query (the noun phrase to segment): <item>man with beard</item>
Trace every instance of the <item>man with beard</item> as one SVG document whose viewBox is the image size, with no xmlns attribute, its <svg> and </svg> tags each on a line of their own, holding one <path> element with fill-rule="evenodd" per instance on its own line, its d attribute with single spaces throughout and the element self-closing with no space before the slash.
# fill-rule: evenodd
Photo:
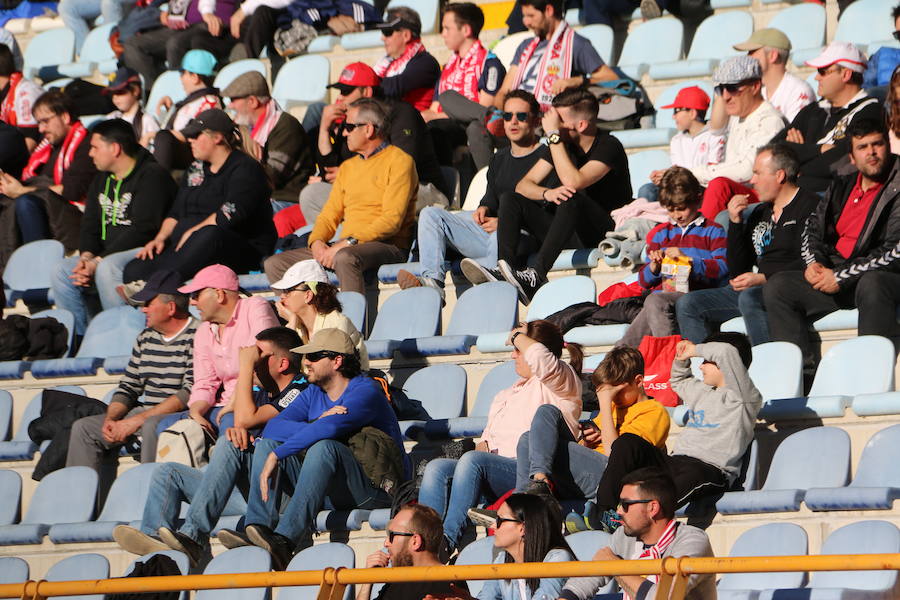
<svg viewBox="0 0 900 600">
<path fill-rule="evenodd" d="M 900 329 L 896 317 L 896 308 L 900 295 L 900 162 L 889 152 L 888 133 L 882 120 L 856 119 L 849 126 L 847 136 L 850 140 L 850 160 L 860 173 L 836 178 L 815 212 L 808 220 L 801 241 L 801 251 L 806 267 L 805 271 L 785 271 L 777 273 L 766 283 L 763 292 L 771 336 L 774 341 L 789 341 L 799 346 L 806 362 L 805 367 L 809 374 L 815 366 L 808 331 L 813 321 L 841 308 L 859 308 L 858 334 L 889 337 L 897 350 L 900 345 Z"/>
</svg>

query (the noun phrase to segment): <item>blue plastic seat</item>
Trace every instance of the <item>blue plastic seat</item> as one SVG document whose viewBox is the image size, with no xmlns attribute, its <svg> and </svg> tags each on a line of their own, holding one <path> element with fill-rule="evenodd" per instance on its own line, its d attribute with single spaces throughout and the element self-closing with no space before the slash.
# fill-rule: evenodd
<svg viewBox="0 0 900 600">
<path fill-rule="evenodd" d="M 88 554 L 78 554 L 59 561 L 50 568 L 44 578 L 48 581 L 68 581 L 109 579 L 110 571 L 109 562 L 103 555 L 90 553 Z M 104 594 L 95 594 L 91 595 L 79 595 L 66 597 L 78 600 L 104 600 Z"/>
<path fill-rule="evenodd" d="M 386 10 L 396 7 L 403 6 L 413 9 L 419 14 L 422 26 L 422 36 L 435 32 L 438 22 L 438 0 L 392 0 L 386 5 Z M 382 45 L 380 30 L 371 30 L 362 32 L 344 34 L 341 38 L 340 44 L 344 50 L 353 50 L 378 47 Z"/>
<path fill-rule="evenodd" d="M 498 392 L 511 386 L 520 378 L 515 370 L 515 361 L 507 361 L 494 367 L 486 374 L 479 387 L 475 403 L 472 409 L 466 417 L 451 418 L 446 421 L 431 421 L 425 424 L 425 433 L 428 438 L 439 439 L 462 437 L 475 437 L 481 435 L 486 425 L 490 406 Z"/>
<path fill-rule="evenodd" d="M 34 361 L 31 366 L 31 373 L 36 378 L 85 375 L 94 375 L 104 359 L 112 357 L 130 357 L 135 338 L 145 328 L 146 320 L 142 312 L 130 306 L 120 306 L 102 311 L 90 321 L 81 345 L 75 357 Z"/>
<path fill-rule="evenodd" d="M 174 104 L 187 97 L 181 82 L 179 70 L 168 70 L 159 75 L 153 83 L 148 99 L 145 105 L 147 113 L 157 116 L 156 108 L 159 100 L 165 96 L 170 97 Z"/>
<path fill-rule="evenodd" d="M 295 555 L 288 565 L 286 571 L 296 571 L 321 570 L 329 567 L 336 568 L 354 568 L 356 560 L 355 553 L 351 547 L 341 543 L 327 543 L 316 545 L 305 549 Z M 294 586 L 279 588 L 279 600 L 315 600 L 319 592 L 319 585 Z M 346 586 L 344 593 L 343 600 L 350 600 L 353 596 L 353 586 Z"/>
<path fill-rule="evenodd" d="M 26 407 L 20 419 L 20 423 L 12 440 L 0 442 L 0 461 L 31 460 L 38 446 L 28 436 L 28 425 L 36 418 L 40 416 L 42 403 L 42 391 L 38 391 Z M 85 395 L 83 389 L 76 386 L 57 386 L 52 388 L 77 394 Z"/>
<path fill-rule="evenodd" d="M 610 545 L 611 535 L 605 532 L 599 531 L 582 531 L 566 536 L 566 540 L 578 561 L 591 561 L 596 553 L 599 549 Z M 618 588 L 615 580 L 611 578 L 608 584 L 600 588 L 594 598 L 599 598 L 607 594 L 614 594 Z"/>
<path fill-rule="evenodd" d="M 30 570 L 28 563 L 20 557 L 0 557 L 0 584 L 5 584 L 22 583 L 29 580 Z"/>
<path fill-rule="evenodd" d="M 164 550 L 143 555 L 132 561 L 130 565 L 125 570 L 122 576 L 127 577 L 132 573 L 139 562 L 145 562 L 153 557 L 157 555 L 162 555 L 167 556 L 173 560 L 178 568 L 181 575 L 189 575 L 190 563 L 188 558 L 184 553 L 174 550 Z M 188 600 L 189 596 L 189 591 L 182 591 L 179 596 L 179 600 Z"/>
<path fill-rule="evenodd" d="M 219 71 L 214 80 L 214 87 L 220 90 L 224 90 L 232 81 L 241 75 L 248 72 L 253 71 L 259 72 L 265 78 L 267 74 L 265 65 L 260 59 L 250 58 L 233 62 L 228 64 Z"/>
<path fill-rule="evenodd" d="M 13 402 L 11 394 L 5 390 L 0 390 L 0 442 L 7 441 L 8 438 L 12 429 L 12 420 Z"/>
<path fill-rule="evenodd" d="M 29 43 L 23 54 L 24 60 L 23 74 L 25 78 L 55 79 L 59 76 L 56 66 L 72 62 L 74 55 L 74 33 L 65 27 L 42 32 L 36 35 Z"/>
<path fill-rule="evenodd" d="M 342 306 L 342 313 L 350 320 L 360 333 L 364 335 L 366 322 L 366 299 L 361 293 L 350 291 L 342 291 L 337 294 L 338 299 Z"/>
<path fill-rule="evenodd" d="M 456 565 L 488 565 L 493 563 L 494 559 L 494 540 L 493 535 L 476 540 L 463 548 L 457 557 Z M 467 584 L 471 597 L 477 597 L 485 582 L 481 580 L 468 580 Z"/>
<path fill-rule="evenodd" d="M 79 523 L 90 520 L 93 514 L 96 498 L 98 478 L 96 471 L 88 467 L 68 467 L 50 473 L 40 482 L 31 499 L 26 515 L 19 524 L 0 526 L 0 545 L 39 544 L 52 525 L 59 523 Z"/>
<path fill-rule="evenodd" d="M 825 42 L 826 24 L 826 15 L 824 6 L 813 3 L 805 3 L 790 6 L 780 11 L 774 16 L 766 27 L 781 30 L 791 41 L 793 62 L 799 67 L 803 65 L 804 61 L 814 57 L 818 53 Z"/>
<path fill-rule="evenodd" d="M 19 521 L 20 514 L 20 509 L 22 486 L 22 481 L 20 476 L 16 471 L 4 469 L 0 471 L 0 526 L 7 525 L 11 525 Z"/>
<path fill-rule="evenodd" d="M 79 78 L 89 78 L 96 70 L 103 74 L 115 73 L 117 66 L 117 60 L 114 52 L 109 43 L 110 32 L 116 24 L 110 23 L 95 27 L 87 35 L 77 61 L 58 65 L 58 72 L 66 77 Z"/>
<path fill-rule="evenodd" d="M 158 464 L 154 463 L 145 463 L 129 469 L 117 477 L 110 489 L 102 511 L 96 520 L 79 523 L 62 523 L 51 526 L 48 536 L 54 543 L 80 543 L 113 541 L 112 531 L 118 525 L 141 519 L 149 491 L 150 480 Z"/>
<path fill-rule="evenodd" d="M 798 525 L 791 523 L 771 523 L 755 527 L 741 534 L 732 547 L 730 557 L 779 556 L 793 556 L 806 555 L 808 551 L 808 537 L 806 531 Z M 728 573 L 723 575 L 717 584 L 718 598 L 722 600 L 753 600 L 760 590 L 771 588 L 789 588 L 802 587 L 806 582 L 806 572 L 769 572 L 765 573 Z"/>
<path fill-rule="evenodd" d="M 444 420 L 460 417 L 466 404 L 466 393 L 467 375 L 464 368 L 455 364 L 436 364 L 417 370 L 404 382 L 403 389 L 408 398 L 420 401 L 432 420 Z M 401 431 L 410 439 L 416 439 L 425 425 L 425 421 L 406 420 L 400 422 Z"/>
<path fill-rule="evenodd" d="M 624 43 L 622 51 L 618 61 L 618 67 L 630 77 L 638 80 L 654 65 L 658 63 L 673 62 L 678 60 L 682 53 L 683 37 L 684 33 L 682 22 L 673 17 L 664 17 L 645 22 L 632 29 Z"/>
<path fill-rule="evenodd" d="M 633 193 L 637 193 L 641 186 L 650 182 L 650 173 L 655 170 L 666 169 L 671 166 L 670 157 L 668 151 L 658 150 L 648 150 L 627 155 Z"/>
<path fill-rule="evenodd" d="M 844 430 L 834 427 L 814 427 L 793 433 L 783 440 L 776 450 L 764 485 L 761 490 L 734 492 L 728 492 L 715 504 L 718 512 L 725 514 L 780 512 L 798 511 L 807 489 L 815 487 L 842 487 L 848 483 L 850 471 L 850 438 Z"/>
<path fill-rule="evenodd" d="M 711 75 L 721 60 L 743 53 L 734 49 L 735 40 L 746 40 L 753 31 L 753 19 L 749 12 L 739 11 L 732 11 L 712 15 L 703 21 L 697 30 L 692 42 L 690 52 L 685 60 L 673 62 L 660 61 L 653 63 L 649 70 L 650 77 L 656 80 L 689 77 L 702 77 Z"/>
<path fill-rule="evenodd" d="M 610 132 L 620 140 L 625 148 L 636 148 L 668 145 L 672 137 L 678 132 L 673 118 L 673 109 L 658 108 L 671 104 L 680 90 L 692 86 L 697 86 L 707 92 L 711 99 L 713 98 L 713 88 L 708 80 L 689 80 L 671 86 L 662 91 L 656 102 L 657 110 L 654 128 L 644 128 L 616 131 Z M 630 158 L 635 155 L 629 155 L 629 169 L 633 172 Z M 633 192 L 637 194 L 639 186 L 633 188 Z M 646 183 L 647 179 L 640 184 Z"/>
<path fill-rule="evenodd" d="M 312 41 L 305 51 L 309 54 L 320 53 L 325 53 L 333 51 L 336 46 L 340 44 L 341 38 L 334 35 L 320 34 L 314 39 Z"/>
<path fill-rule="evenodd" d="M 518 310 L 517 294 L 514 287 L 505 281 L 497 281 L 474 286 L 467 290 L 459 297 L 455 306 L 448 326 L 444 335 L 408 339 L 400 343 L 399 351 L 406 356 L 428 356 L 458 354 L 468 354 L 480 334 L 501 333 L 506 336 L 517 322 Z"/>
<path fill-rule="evenodd" d="M 253 546 L 246 546 L 229 550 L 214 557 L 205 568 L 204 574 L 225 574 L 265 572 L 271 570 L 271 555 L 264 549 Z M 231 589 L 199 590 L 196 594 L 196 600 L 268 600 L 271 591 L 267 588 L 236 588 Z"/>
<path fill-rule="evenodd" d="M 302 55 L 286 62 L 279 72 L 272 88 L 272 96 L 285 111 L 295 106 L 305 105 L 315 102 L 326 102 L 330 71 L 330 63 L 326 57 L 319 55 Z"/>
<path fill-rule="evenodd" d="M 387 299 L 379 310 L 366 345 L 370 359 L 390 358 L 404 339 L 432 336 L 437 334 L 440 323 L 441 299 L 437 291 L 426 287 L 419 287 L 400 291 Z"/>
<path fill-rule="evenodd" d="M 610 26 L 601 24 L 591 24 L 579 29 L 577 33 L 588 39 L 599 55 L 606 63 L 610 63 L 612 58 L 613 38 L 613 31 Z"/>
<path fill-rule="evenodd" d="M 368 523 L 371 529 L 380 531 L 385 530 L 390 519 L 391 509 L 387 508 L 382 509 L 376 509 L 370 512 Z"/>
<path fill-rule="evenodd" d="M 796 397 L 802 394 L 802 353 L 797 345 L 787 342 L 769 342 L 752 347 L 752 363 L 748 370 L 751 378 L 762 396 L 764 401 L 772 399 Z"/>
<path fill-rule="evenodd" d="M 64 249 L 62 244 L 55 240 L 40 240 L 22 245 L 12 253 L 2 274 L 3 284 L 6 289 L 7 302 L 9 306 L 14 305 L 17 299 L 21 299 L 27 304 L 47 304 L 53 301 L 49 294 L 52 276 L 55 272 L 56 266 L 64 257 Z"/>
<path fill-rule="evenodd" d="M 315 527 L 317 532 L 321 533 L 328 532 L 359 531 L 364 523 L 368 521 L 371 510 L 362 509 L 352 509 L 350 510 L 322 510 L 317 514 Z"/>
<path fill-rule="evenodd" d="M 845 41 L 864 46 L 872 42 L 892 39 L 894 22 L 889 18 L 895 3 L 890 0 L 857 0 L 847 7 L 840 16 L 833 40 Z"/>
</svg>

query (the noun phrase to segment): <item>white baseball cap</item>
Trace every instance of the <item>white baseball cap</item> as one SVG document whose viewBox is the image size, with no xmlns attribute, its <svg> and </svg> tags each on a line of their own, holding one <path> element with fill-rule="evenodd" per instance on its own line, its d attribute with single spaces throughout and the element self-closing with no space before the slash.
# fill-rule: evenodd
<svg viewBox="0 0 900 600">
<path fill-rule="evenodd" d="M 284 290 L 292 288 L 301 284 L 310 282 L 329 283 L 329 279 L 325 271 L 319 263 L 311 259 L 295 262 L 283 275 L 281 279 L 270 286 L 274 290 Z"/>
<path fill-rule="evenodd" d="M 863 73 L 866 69 L 867 65 L 867 60 L 865 56 L 853 43 L 841 41 L 834 41 L 826 47 L 822 54 L 812 60 L 806 61 L 805 65 L 815 68 L 824 68 L 829 67 L 835 64 L 859 73 Z"/>
</svg>

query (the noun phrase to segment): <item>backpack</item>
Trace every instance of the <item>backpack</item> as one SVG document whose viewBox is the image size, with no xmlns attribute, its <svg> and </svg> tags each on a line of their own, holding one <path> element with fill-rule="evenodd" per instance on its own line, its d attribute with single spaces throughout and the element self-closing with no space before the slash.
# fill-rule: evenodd
<svg viewBox="0 0 900 600">
<path fill-rule="evenodd" d="M 182 575 L 176 563 L 171 557 L 164 554 L 156 554 L 143 561 L 135 562 L 133 570 L 125 577 L 148 577 Z M 158 591 L 156 592 L 135 592 L 116 594 L 109 594 L 105 596 L 105 600 L 178 600 L 180 591 Z"/>
<path fill-rule="evenodd" d="M 199 469 L 209 463 L 209 449 L 215 442 L 214 437 L 198 423 L 190 418 L 186 418 L 177 421 L 159 434 L 157 447 L 156 462 L 175 462 Z"/>
<path fill-rule="evenodd" d="M 642 117 L 653 115 L 654 110 L 648 96 L 639 83 L 626 77 L 620 79 L 591 84 L 587 89 L 597 98 L 600 105 L 597 117 L 598 129 L 610 131 L 640 128 Z"/>
<path fill-rule="evenodd" d="M 379 386 L 381 390 L 395 414 L 398 421 L 409 420 L 431 420 L 430 416 L 424 408 L 420 400 L 409 398 L 402 388 L 397 387 L 389 383 L 387 379 L 387 375 L 382 371 L 378 370 L 370 370 L 369 375 Z"/>
<path fill-rule="evenodd" d="M 383 490 L 392 496 L 405 479 L 402 451 L 390 435 L 373 426 L 366 426 L 349 438 L 347 444 L 362 467 L 366 475 L 375 487 Z"/>
</svg>

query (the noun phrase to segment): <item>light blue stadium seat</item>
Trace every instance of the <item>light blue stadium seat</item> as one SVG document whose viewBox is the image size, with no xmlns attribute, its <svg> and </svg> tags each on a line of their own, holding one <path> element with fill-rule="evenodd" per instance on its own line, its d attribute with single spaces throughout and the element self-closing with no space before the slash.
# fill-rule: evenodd
<svg viewBox="0 0 900 600">
<path fill-rule="evenodd" d="M 353 509 L 351 510 L 323 510 L 318 513 L 316 519 L 316 531 L 321 533 L 324 532 L 347 531 L 359 531 L 364 523 L 368 521 L 371 510 Z"/>
<path fill-rule="evenodd" d="M 600 363 L 605 358 L 606 354 L 601 352 L 590 356 L 588 356 L 584 359 L 582 367 L 582 371 L 586 373 L 594 371 Z"/>
<path fill-rule="evenodd" d="M 174 550 L 164 550 L 143 555 L 132 561 L 130 565 L 126 568 L 122 576 L 127 577 L 132 573 L 139 562 L 145 562 L 153 557 L 157 555 L 162 555 L 167 556 L 173 560 L 178 568 L 181 575 L 188 575 L 190 571 L 190 563 L 188 558 L 184 553 Z M 190 593 L 187 591 L 182 591 L 179 596 L 179 600 L 188 600 Z"/>
<path fill-rule="evenodd" d="M 13 402 L 11 394 L 5 390 L 0 390 L 0 442 L 4 442 L 8 440 L 10 434 L 12 429 L 12 422 Z"/>
<path fill-rule="evenodd" d="M 30 570 L 28 563 L 24 559 L 17 557 L 0 557 L 0 584 L 5 584 L 22 583 L 29 580 Z"/>
<path fill-rule="evenodd" d="M 427 356 L 461 354 L 468 354 L 471 348 L 481 334 L 500 333 L 507 335 L 517 322 L 518 308 L 517 294 L 514 287 L 505 281 L 486 283 L 469 288 L 458 299 L 444 335 L 408 339 L 401 342 L 399 348 L 400 353 L 409 356 Z"/>
<path fill-rule="evenodd" d="M 316 545 L 305 549 L 295 555 L 288 565 L 286 571 L 296 571 L 321 570 L 329 567 L 334 568 L 354 568 L 356 559 L 354 550 L 343 543 L 326 543 Z M 279 600 L 316 600 L 319 592 L 319 585 L 312 585 L 308 586 L 294 586 L 279 588 Z M 352 585 L 346 587 L 344 591 L 343 600 L 349 600 L 354 597 Z"/>
<path fill-rule="evenodd" d="M 64 249 L 62 244 L 55 240 L 41 240 L 25 244 L 16 249 L 10 257 L 2 274 L 3 284 L 6 289 L 7 304 L 12 307 L 17 299 L 21 299 L 28 304 L 44 304 L 51 303 L 52 299 L 49 295 L 50 284 L 57 265 L 64 257 Z"/>
<path fill-rule="evenodd" d="M 32 497 L 22 523 L 0 526 L 0 545 L 39 544 L 52 525 L 59 523 L 80 523 L 90 520 L 93 514 L 96 497 L 98 478 L 96 471 L 88 467 L 67 467 L 50 473 L 44 477 L 37 487 Z"/>
<path fill-rule="evenodd" d="M 598 550 L 603 547 L 609 546 L 612 536 L 606 532 L 598 531 L 581 531 L 576 533 L 568 535 L 565 538 L 578 561 L 591 561 Z M 597 594 L 614 594 L 618 587 L 613 579 L 607 585 L 599 589 Z"/>
<path fill-rule="evenodd" d="M 204 574 L 224 574 L 265 572 L 271 570 L 271 556 L 266 550 L 253 546 L 246 546 L 229 550 L 214 557 L 204 570 Z M 267 600 L 271 596 L 269 588 L 236 588 L 232 589 L 210 590 L 201 590 L 196 593 L 195 600 Z"/>
<path fill-rule="evenodd" d="M 229 63 L 219 71 L 214 80 L 214 87 L 220 90 L 224 90 L 232 81 L 241 75 L 248 72 L 253 71 L 259 72 L 264 78 L 267 77 L 266 65 L 260 60 L 253 58 L 249 58 Z"/>
<path fill-rule="evenodd" d="M 399 348 L 401 341 L 410 338 L 433 336 L 437 334 L 440 324 L 441 298 L 436 290 L 424 286 L 400 291 L 387 299 L 379 310 L 366 345 L 370 359 L 391 357 L 395 350 Z"/>
<path fill-rule="evenodd" d="M 434 439 L 439 439 L 461 437 L 473 437 L 481 435 L 486 425 L 488 412 L 496 394 L 500 391 L 512 386 L 519 378 L 515 370 L 515 361 L 508 361 L 494 367 L 486 374 L 479 387 L 475 403 L 467 417 L 451 418 L 445 423 L 441 421 L 432 421 L 425 424 L 425 436 Z"/>
<path fill-rule="evenodd" d="M 339 36 L 331 35 L 318 35 L 309 45 L 305 51 L 309 54 L 331 52 L 339 44 L 341 39 Z"/>
<path fill-rule="evenodd" d="M 438 24 L 438 0 L 392 0 L 386 5 L 386 10 L 400 6 L 405 6 L 413 9 L 419 14 L 422 25 L 422 35 L 424 36 L 435 32 Z M 362 32 L 344 34 L 341 38 L 340 45 L 346 50 L 353 50 L 378 47 L 382 45 L 380 30 L 371 30 Z"/>
<path fill-rule="evenodd" d="M 11 525 L 19 521 L 20 513 L 20 507 L 22 487 L 22 481 L 20 476 L 16 471 L 5 469 L 0 470 L 0 526 Z"/>
<path fill-rule="evenodd" d="M 0 442 L 0 461 L 31 460 L 37 448 L 28 435 L 28 426 L 32 421 L 40 416 L 42 403 L 42 391 L 38 391 L 26 407 L 20 419 L 20 423 L 12 440 Z M 52 388 L 77 394 L 85 395 L 83 389 L 76 386 L 57 386 Z"/>
<path fill-rule="evenodd" d="M 772 399 L 797 397 L 802 394 L 802 353 L 797 345 L 787 342 L 769 342 L 752 347 L 752 354 L 753 360 L 748 370 L 751 378 L 762 396 L 764 401 Z"/>
<path fill-rule="evenodd" d="M 565 333 L 564 338 L 566 342 L 581 344 L 583 346 L 595 346 L 612 345 L 624 336 L 629 324 L 610 324 L 608 325 L 589 325 L 574 327 Z M 636 279 L 636 275 L 631 275 L 622 280 L 622 283 L 629 283 Z M 583 364 L 583 370 L 589 370 L 587 366 Z M 602 358 L 593 366 L 597 365 Z"/>
<path fill-rule="evenodd" d="M 636 194 L 642 185 L 650 182 L 650 173 L 655 170 L 666 169 L 671 166 L 670 157 L 668 151 L 658 150 L 648 150 L 628 155 L 629 172 L 630 174 L 633 193 Z"/>
<path fill-rule="evenodd" d="M 833 40 L 848 41 L 858 45 L 865 46 L 871 42 L 892 39 L 894 21 L 889 17 L 895 4 L 892 0 L 857 0 L 847 7 L 840 16 Z"/>
<path fill-rule="evenodd" d="M 96 520 L 78 523 L 62 523 L 51 526 L 48 536 L 54 543 L 79 543 L 113 541 L 112 530 L 118 525 L 141 519 L 149 490 L 150 480 L 158 464 L 154 463 L 145 463 L 129 469 L 117 477 L 111 487 L 102 511 Z"/>
<path fill-rule="evenodd" d="M 816 417 L 842 417 L 855 394 L 876 394 L 894 390 L 894 364 L 895 360 L 893 344 L 885 338 L 878 336 L 859 336 L 839 343 L 828 350 L 818 366 L 815 378 L 808 397 L 775 399 L 767 401 L 760 412 L 760 417 L 769 420 Z"/>
<path fill-rule="evenodd" d="M 467 375 L 465 369 L 455 364 L 437 364 L 420 369 L 413 373 L 403 385 L 403 390 L 410 399 L 419 400 L 433 421 L 460 417 L 466 404 L 466 391 Z M 416 439 L 427 422 L 422 420 L 407 420 L 399 422 L 401 430 L 408 439 Z"/>
<path fill-rule="evenodd" d="M 353 324 L 361 334 L 365 335 L 366 313 L 366 301 L 364 296 L 358 292 L 348 291 L 338 292 L 337 297 L 342 306 L 342 312 Z"/>
<path fill-rule="evenodd" d="M 893 500 L 900 497 L 900 461 L 897 460 L 896 451 L 900 444 L 900 425 L 893 425 L 877 432 L 870 438 L 864 449 L 852 482 L 846 487 L 812 488 L 807 491 L 804 502 L 812 510 L 888 510 L 892 508 Z"/>
<path fill-rule="evenodd" d="M 532 37 L 532 33 L 526 30 L 506 36 L 499 40 L 492 50 L 507 70 L 508 70 L 512 62 L 515 58 L 514 54 L 519 45 L 526 39 Z M 473 206 L 470 210 L 474 210 Z"/>
<path fill-rule="evenodd" d="M 165 96 L 170 97 L 175 104 L 187 96 L 182 85 L 180 77 L 180 71 L 176 70 L 168 70 L 159 75 L 153 83 L 146 105 L 146 111 L 156 117 L 158 117 L 156 110 L 159 100 Z"/>
<path fill-rule="evenodd" d="M 98 26 L 91 30 L 85 40 L 77 61 L 58 65 L 59 74 L 74 78 L 87 78 L 93 75 L 95 70 L 103 74 L 115 73 L 117 66 L 117 62 L 115 54 L 109 43 L 110 32 L 116 24 L 111 23 Z"/>
<path fill-rule="evenodd" d="M 386 508 L 384 509 L 376 509 L 370 512 L 368 523 L 371 529 L 380 531 L 385 530 L 390 519 L 391 509 Z"/>
<path fill-rule="evenodd" d="M 730 557 L 781 556 L 793 556 L 806 555 L 808 551 L 808 537 L 806 531 L 798 525 L 791 523 L 771 523 L 755 527 L 741 534 L 732 547 Z M 717 584 L 718 599 L 723 600 L 753 600 L 760 590 L 771 588 L 789 588 L 802 587 L 806 582 L 806 572 L 769 572 L 767 573 L 728 573 L 723 575 Z"/>
<path fill-rule="evenodd" d="M 814 3 L 804 3 L 790 6 L 780 11 L 774 16 L 767 26 L 781 31 L 791 40 L 792 50 L 792 57 L 796 66 L 803 66 L 803 61 L 813 57 L 819 52 L 825 41 L 826 23 L 825 7 Z"/>
<path fill-rule="evenodd" d="M 360 32 L 348 33 L 341 36 L 340 45 L 346 50 L 353 50 L 377 47 L 381 45 L 381 33 L 378 29 Z"/>
<path fill-rule="evenodd" d="M 815 487 L 842 487 L 848 483 L 850 470 L 850 438 L 844 430 L 834 427 L 814 427 L 796 432 L 784 439 L 775 451 L 767 478 L 761 490 L 734 492 L 728 492 L 715 504 L 719 513 L 729 514 L 779 512 L 798 511 L 807 489 Z"/>
<path fill-rule="evenodd" d="M 55 66 L 72 62 L 74 55 L 74 35 L 72 31 L 66 28 L 58 28 L 45 31 L 38 34 L 30 41 L 23 55 L 24 60 L 23 75 L 27 78 L 55 79 L 57 75 Z"/>
<path fill-rule="evenodd" d="M 456 565 L 488 565 L 493 563 L 495 553 L 494 550 L 494 540 L 493 536 L 488 536 L 477 540 L 464 547 L 460 552 L 457 558 Z M 471 597 L 477 597 L 485 582 L 481 580 L 467 580 L 467 584 Z"/>
<path fill-rule="evenodd" d="M 638 80 L 655 64 L 677 61 L 681 57 L 684 33 L 682 22 L 673 17 L 664 17 L 645 22 L 632 29 L 625 42 L 620 56 L 618 60 L 618 67 L 630 77 Z"/>
<path fill-rule="evenodd" d="M 760 593 L 759 600 L 829 600 L 846 599 L 871 600 L 893 598 L 892 590 L 897 582 L 897 571 L 825 571 L 812 573 L 808 587 L 802 588 L 767 590 Z M 824 555 L 863 554 L 890 554 L 900 552 L 900 532 L 893 523 L 879 520 L 867 520 L 849 524 L 833 531 L 823 543 L 820 554 Z"/>
<path fill-rule="evenodd" d="M 662 91 L 656 102 L 657 113 L 655 119 L 655 127 L 617 131 L 611 133 L 618 138 L 626 148 L 635 148 L 668 145 L 671 139 L 677 132 L 673 116 L 673 109 L 660 108 L 673 102 L 679 90 L 692 86 L 701 87 L 713 99 L 713 91 L 712 86 L 708 80 L 689 80 L 671 86 Z M 639 186 L 633 188 L 633 193 L 637 195 Z M 631 171 L 631 159 L 633 155 L 629 155 L 629 167 Z M 646 179 L 641 184 L 646 183 Z"/>
<path fill-rule="evenodd" d="M 327 86 L 329 82 L 330 64 L 326 57 L 318 55 L 303 55 L 287 61 L 279 71 L 272 90 L 272 96 L 285 111 L 295 106 L 327 101 Z"/>
<path fill-rule="evenodd" d="M 79 554 L 61 560 L 51 567 L 44 578 L 48 581 L 62 581 L 95 580 L 109 578 L 110 574 L 109 562 L 105 557 L 99 554 Z M 66 597 L 78 600 L 104 600 L 104 594 L 96 594 L 92 595 L 79 595 Z"/>
<path fill-rule="evenodd" d="M 134 342 L 138 334 L 145 328 L 146 320 L 142 312 L 130 306 L 121 306 L 102 311 L 89 322 L 82 344 L 75 357 L 34 361 L 31 366 L 32 375 L 37 378 L 84 375 L 94 375 L 105 358 L 130 356 Z"/>
<path fill-rule="evenodd" d="M 749 37 L 753 30 L 753 18 L 749 12 L 739 11 L 731 11 L 712 15 L 704 20 L 698 28 L 694 37 L 686 60 L 673 62 L 655 61 L 649 69 L 650 77 L 656 80 L 689 77 L 702 77 L 711 75 L 721 60 L 742 53 L 732 48 L 737 40 L 743 41 Z"/>
<path fill-rule="evenodd" d="M 612 58 L 613 38 L 613 31 L 610 26 L 601 24 L 591 24 L 578 29 L 577 33 L 588 39 L 599 55 L 606 63 L 610 63 Z"/>
</svg>

